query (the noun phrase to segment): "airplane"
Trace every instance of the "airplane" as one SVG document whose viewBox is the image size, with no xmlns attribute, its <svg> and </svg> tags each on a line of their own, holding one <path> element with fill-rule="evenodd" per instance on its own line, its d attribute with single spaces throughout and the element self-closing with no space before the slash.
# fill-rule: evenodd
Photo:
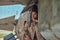
<svg viewBox="0 0 60 40">
<path fill-rule="evenodd" d="M 54 31 L 55 29 L 53 29 L 53 28 L 55 28 L 55 26 L 57 27 L 56 24 L 59 24 L 60 23 L 60 21 L 59 22 L 56 21 L 60 20 L 59 18 L 60 18 L 59 13 L 60 13 L 60 0 L 38 0 L 38 4 L 37 5 L 38 5 L 38 14 L 39 16 L 38 15 L 39 23 L 38 24 L 39 29 L 42 33 L 41 33 L 46 40 L 56 40 L 59 39 L 60 40 L 60 34 L 59 34 L 60 32 L 58 30 Z M 0 0 L 0 5 L 11 5 L 12 4 L 13 5 L 13 4 L 22 4 L 22 5 L 26 5 L 26 8 L 25 8 L 26 10 L 23 10 L 22 14 L 23 13 L 26 11 L 30 8 L 30 6 L 34 5 L 35 2 L 36 2 L 36 0 Z M 49 28 L 49 24 L 48 23 L 50 23 L 51 25 L 50 25 L 50 28 L 52 27 L 52 30 L 51 29 L 48 29 Z M 53 32 L 55 35 L 53 35 Z M 46 14 L 46 13 L 48 13 Z M 47 16 L 45 17 L 45 16 Z M 58 27 L 59 28 L 59 26 Z M 47 28 L 45 29 L 45 28 Z M 58 29 L 56 28 L 56 29 Z M 45 30 L 43 31 L 43 30 Z M 47 34 L 49 34 L 47 35 Z M 30 11 L 31 11 L 31 10 Z M 55 23 L 56 22 L 56 23 Z M 46 23 L 47 23 L 47 24 Z M 55 23 L 55 24 L 54 23 Z M 55 25 L 55 26 L 54 26 Z M 46 26 L 46 27 L 45 26 Z M 54 27 L 53 27 L 54 26 Z M 60 29 L 59 29 L 60 30 Z M 51 34 L 51 35 L 50 35 Z M 57 36 L 56 36 L 57 35 Z"/>
</svg>

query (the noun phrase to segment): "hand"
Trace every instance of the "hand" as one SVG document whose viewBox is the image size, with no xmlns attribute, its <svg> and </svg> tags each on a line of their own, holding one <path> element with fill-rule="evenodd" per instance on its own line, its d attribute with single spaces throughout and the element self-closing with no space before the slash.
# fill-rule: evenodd
<svg viewBox="0 0 60 40">
<path fill-rule="evenodd" d="M 29 36 L 27 34 L 25 40 L 31 40 Z"/>
</svg>

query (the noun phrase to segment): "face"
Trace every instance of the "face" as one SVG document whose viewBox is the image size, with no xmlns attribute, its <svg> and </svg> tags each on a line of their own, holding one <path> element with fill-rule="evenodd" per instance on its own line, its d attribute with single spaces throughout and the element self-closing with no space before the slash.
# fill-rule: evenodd
<svg viewBox="0 0 60 40">
<path fill-rule="evenodd" d="M 37 18 L 37 13 L 36 12 L 32 12 L 32 18 L 35 18 L 33 19 Z"/>
</svg>

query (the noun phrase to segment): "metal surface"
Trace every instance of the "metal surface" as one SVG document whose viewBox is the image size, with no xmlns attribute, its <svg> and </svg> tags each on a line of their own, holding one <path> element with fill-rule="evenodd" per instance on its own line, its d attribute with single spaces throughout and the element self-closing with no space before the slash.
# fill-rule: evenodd
<svg viewBox="0 0 60 40">
<path fill-rule="evenodd" d="M 0 5 L 5 5 L 16 4 L 22 4 L 26 5 L 32 0 L 0 0 Z"/>
<path fill-rule="evenodd" d="M 14 16 L 12 16 L 7 18 L 1 19 L 0 20 L 0 30 L 7 30 L 12 31 L 13 29 L 14 24 L 12 23 L 15 21 Z"/>
</svg>

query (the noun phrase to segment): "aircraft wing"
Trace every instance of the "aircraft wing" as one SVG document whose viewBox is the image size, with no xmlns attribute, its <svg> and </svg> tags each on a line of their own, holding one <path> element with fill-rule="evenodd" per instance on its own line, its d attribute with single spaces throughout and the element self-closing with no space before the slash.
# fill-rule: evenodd
<svg viewBox="0 0 60 40">
<path fill-rule="evenodd" d="M 15 4 L 24 4 L 24 5 L 28 4 L 31 0 L 0 0 L 0 5 L 4 5 Z"/>
<path fill-rule="evenodd" d="M 7 30 L 12 31 L 14 26 L 13 22 L 15 22 L 14 16 L 12 16 L 7 18 L 1 19 L 0 20 L 0 30 Z"/>
</svg>

